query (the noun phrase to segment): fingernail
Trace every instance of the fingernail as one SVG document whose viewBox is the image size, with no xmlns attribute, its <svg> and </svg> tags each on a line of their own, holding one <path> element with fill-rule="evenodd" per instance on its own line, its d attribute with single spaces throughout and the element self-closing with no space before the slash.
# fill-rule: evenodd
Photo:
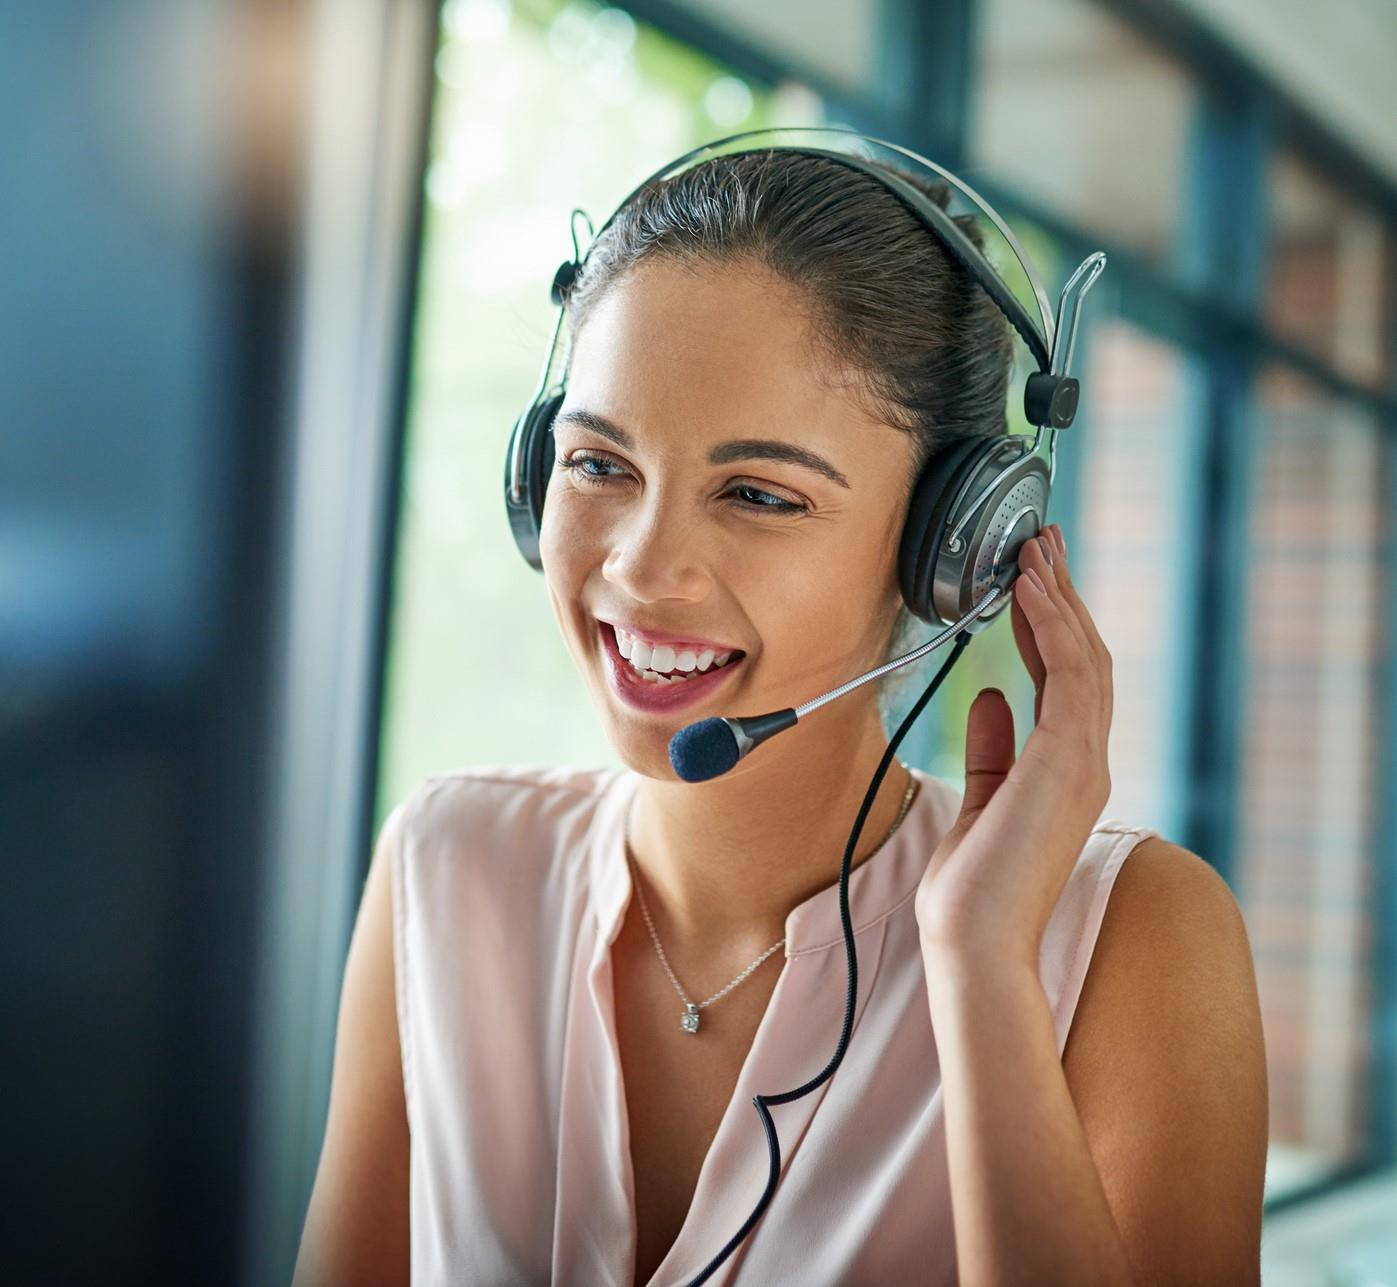
<svg viewBox="0 0 1397 1287">
<path fill-rule="evenodd" d="M 1046 588 L 1042 579 L 1035 569 L 1029 568 L 1025 572 L 1035 585 L 1040 593 L 1046 594 Z"/>
<path fill-rule="evenodd" d="M 1059 525 L 1055 524 L 1052 527 L 1053 535 L 1058 547 L 1059 553 L 1065 558 L 1067 553 L 1066 546 L 1065 537 Z"/>
<path fill-rule="evenodd" d="M 1046 535 L 1041 535 L 1038 542 L 1042 551 L 1044 557 L 1050 567 L 1054 565 L 1055 559 L 1052 540 L 1050 536 Z"/>
</svg>

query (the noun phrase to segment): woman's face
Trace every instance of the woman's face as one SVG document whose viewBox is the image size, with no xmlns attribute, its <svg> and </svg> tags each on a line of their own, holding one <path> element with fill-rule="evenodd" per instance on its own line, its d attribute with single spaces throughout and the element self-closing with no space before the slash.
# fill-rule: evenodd
<svg viewBox="0 0 1397 1287">
<path fill-rule="evenodd" d="M 910 437 L 872 418 L 840 384 L 854 379 L 851 372 L 831 373 L 811 348 L 803 298 L 793 287 L 758 266 L 691 269 L 654 258 L 623 276 L 595 303 L 574 342 L 566 395 L 555 422 L 557 456 L 544 507 L 540 552 L 555 616 L 622 761 L 642 774 L 673 779 L 666 749 L 671 735 L 690 722 L 712 715 L 751 715 L 800 704 L 879 663 L 897 612 L 896 557 L 915 451 Z M 812 720 L 811 737 L 836 737 L 876 699 L 871 685 Z M 684 677 L 660 682 L 657 670 Z M 808 741 L 799 728 L 784 737 Z"/>
</svg>

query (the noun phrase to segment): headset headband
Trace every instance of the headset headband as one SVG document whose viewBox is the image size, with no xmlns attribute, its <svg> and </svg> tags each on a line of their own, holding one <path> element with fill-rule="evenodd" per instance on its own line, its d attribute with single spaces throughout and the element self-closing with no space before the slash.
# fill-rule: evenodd
<svg viewBox="0 0 1397 1287">
<path fill-rule="evenodd" d="M 1056 319 L 1052 319 L 1047 293 L 1007 222 L 963 180 L 913 150 L 848 129 L 835 127 L 780 127 L 739 133 L 694 148 L 655 171 L 633 189 L 593 235 L 585 255 L 578 244 L 574 219 L 573 229 L 574 257 L 559 266 L 550 293 L 559 310 L 533 404 L 544 400 L 565 314 L 566 295 L 596 241 L 639 193 L 649 185 L 677 175 L 715 156 L 775 150 L 822 156 L 869 175 L 897 197 L 933 231 L 942 245 L 983 287 L 1023 339 L 1038 366 L 1024 386 L 1025 416 L 1039 431 L 1032 448 L 1036 451 L 1043 427 L 1048 427 L 1050 457 L 1055 461 L 1056 432 L 1071 423 L 1076 411 L 1078 382 L 1068 376 L 1082 299 L 1106 264 L 1101 251 L 1089 255 L 1070 277 L 1060 296 Z M 992 264 L 944 209 L 905 179 L 891 158 L 876 166 L 867 154 L 880 147 L 933 173 L 953 187 L 995 226 L 1011 249 L 1034 293 L 1039 319 L 1036 323 Z M 525 488 L 524 435 L 515 433 L 507 466 L 507 495 L 512 505 L 522 504 Z M 815 139 L 837 144 L 833 147 L 810 146 Z"/>
<path fill-rule="evenodd" d="M 826 157 L 855 167 L 891 189 L 917 212 L 929 217 L 958 261 L 982 281 L 1028 345 L 1041 371 L 1051 370 L 1054 329 L 1047 293 L 1012 230 L 988 202 L 954 174 L 910 149 L 851 130 L 829 126 L 799 127 L 794 126 L 741 132 L 694 148 L 650 175 L 628 194 L 597 232 L 598 238 L 641 191 L 654 182 L 673 177 L 712 157 L 773 149 Z M 887 168 L 876 168 L 868 162 L 880 160 L 869 145 L 883 148 L 930 170 L 951 185 L 993 223 L 1011 249 L 1036 297 L 1041 326 L 1036 325 L 992 265 L 947 212 L 901 178 L 892 160 L 883 160 Z M 810 136 L 810 142 L 783 142 L 789 136 Z M 814 146 L 822 140 L 839 140 L 838 147 Z"/>
</svg>

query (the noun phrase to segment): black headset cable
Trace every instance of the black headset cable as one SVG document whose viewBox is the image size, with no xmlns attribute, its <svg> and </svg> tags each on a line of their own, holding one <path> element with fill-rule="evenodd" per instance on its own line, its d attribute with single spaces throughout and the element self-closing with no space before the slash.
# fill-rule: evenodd
<svg viewBox="0 0 1397 1287">
<path fill-rule="evenodd" d="M 828 1064 L 812 1079 L 796 1089 L 773 1095 L 756 1094 L 751 1100 L 760 1117 L 767 1141 L 770 1165 L 766 1187 L 756 1207 L 718 1255 L 691 1280 L 687 1287 L 697 1287 L 708 1279 L 743 1241 L 761 1217 L 774 1194 L 780 1173 L 781 1159 L 778 1137 L 767 1105 L 792 1102 L 815 1090 L 833 1075 L 842 1062 L 851 1035 L 857 991 L 857 956 L 848 897 L 848 884 L 853 854 L 867 817 L 898 746 L 962 654 L 972 638 L 970 633 L 963 631 L 955 637 L 951 651 L 923 694 L 911 708 L 892 736 L 867 789 L 844 852 L 840 875 L 840 911 L 847 956 L 848 982 L 845 1014 L 838 1044 Z"/>
</svg>

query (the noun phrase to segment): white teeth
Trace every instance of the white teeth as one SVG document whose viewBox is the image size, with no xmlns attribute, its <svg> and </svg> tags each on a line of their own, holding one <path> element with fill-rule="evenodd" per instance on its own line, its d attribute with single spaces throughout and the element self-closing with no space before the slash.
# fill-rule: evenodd
<svg viewBox="0 0 1397 1287">
<path fill-rule="evenodd" d="M 692 649 L 684 649 L 678 652 L 670 645 L 651 645 L 616 627 L 615 632 L 617 651 L 645 681 L 665 684 L 682 683 L 695 674 L 722 667 L 730 660 L 736 650 L 726 650 L 717 654 L 709 648 L 698 652 Z"/>
</svg>

